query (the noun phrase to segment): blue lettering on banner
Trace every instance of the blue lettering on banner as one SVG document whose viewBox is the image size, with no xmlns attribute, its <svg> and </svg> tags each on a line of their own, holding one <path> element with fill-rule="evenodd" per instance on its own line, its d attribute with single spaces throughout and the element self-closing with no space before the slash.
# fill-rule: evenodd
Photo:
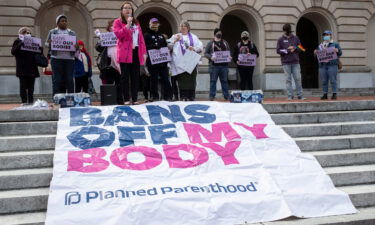
<svg viewBox="0 0 375 225">
<path fill-rule="evenodd" d="M 108 117 L 104 125 L 105 126 L 113 126 L 119 123 L 120 121 L 125 122 L 130 122 L 134 124 L 135 125 L 147 125 L 146 121 L 142 118 L 141 114 L 133 109 L 129 106 L 119 106 L 114 108 L 113 114 Z"/>
<path fill-rule="evenodd" d="M 83 149 L 88 149 L 100 147 L 105 146 L 110 146 L 113 142 L 115 138 L 115 134 L 102 128 L 92 126 L 90 127 L 83 127 L 73 132 L 67 136 L 67 138 L 73 146 Z M 97 139 L 93 140 L 90 140 L 84 137 L 84 135 L 92 135 L 95 134 L 100 135 Z"/>
<path fill-rule="evenodd" d="M 122 147 L 134 144 L 134 140 L 137 139 L 146 139 L 145 130 L 145 128 L 143 127 L 127 127 L 119 126 L 117 127 L 118 131 L 120 144 L 120 147 Z"/>
<path fill-rule="evenodd" d="M 209 106 L 200 104 L 193 104 L 185 107 L 184 111 L 188 114 L 194 117 L 189 118 L 188 120 L 197 123 L 212 123 L 216 120 L 216 116 L 217 115 L 208 113 L 200 112 L 201 111 L 207 111 L 209 108 Z"/>
<path fill-rule="evenodd" d="M 163 124 L 163 122 L 161 116 L 162 115 L 166 118 L 167 118 L 172 122 L 174 123 L 179 122 L 184 122 L 186 121 L 184 117 L 181 112 L 180 107 L 177 105 L 170 105 L 168 106 L 170 110 L 169 112 L 167 109 L 166 109 L 156 105 L 147 105 L 146 107 L 148 111 L 150 119 L 151 124 Z"/>
<path fill-rule="evenodd" d="M 160 144 L 168 144 L 167 139 L 170 138 L 177 137 L 177 134 L 175 128 L 177 127 L 173 124 L 167 124 L 163 125 L 153 126 L 148 127 L 149 131 L 150 131 L 153 144 L 159 145 Z M 174 130 L 164 131 L 168 129 L 173 129 L 174 127 Z"/>
<path fill-rule="evenodd" d="M 104 121 L 104 117 L 102 116 L 102 112 L 100 109 L 94 108 L 70 108 L 70 126 L 82 126 L 95 125 L 99 125 L 103 123 Z M 84 116 L 89 116 L 85 120 Z"/>
</svg>

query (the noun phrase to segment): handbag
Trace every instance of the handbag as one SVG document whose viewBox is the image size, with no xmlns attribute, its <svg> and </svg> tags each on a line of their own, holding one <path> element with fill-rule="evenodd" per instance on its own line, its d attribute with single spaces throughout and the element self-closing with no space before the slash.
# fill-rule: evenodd
<svg viewBox="0 0 375 225">
<path fill-rule="evenodd" d="M 39 54 L 35 54 L 34 56 L 35 64 L 40 67 L 43 67 L 44 68 L 48 66 L 48 60 L 43 54 L 43 53 Z"/>
</svg>

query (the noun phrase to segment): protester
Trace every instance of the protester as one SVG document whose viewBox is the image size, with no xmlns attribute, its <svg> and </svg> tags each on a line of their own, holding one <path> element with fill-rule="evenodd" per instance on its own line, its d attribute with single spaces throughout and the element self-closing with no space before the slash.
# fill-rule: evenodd
<svg viewBox="0 0 375 225">
<path fill-rule="evenodd" d="M 292 84 L 292 76 L 295 83 L 297 90 L 297 95 L 299 100 L 304 100 L 303 93 L 301 78 L 301 71 L 299 61 L 299 54 L 301 51 L 302 46 L 298 37 L 292 34 L 291 25 L 286 23 L 283 27 L 284 34 L 278 39 L 277 44 L 277 52 L 281 57 L 281 61 L 286 78 L 286 86 L 287 90 L 288 100 L 292 100 L 294 97 L 294 92 Z"/>
<path fill-rule="evenodd" d="M 124 104 L 123 97 L 121 86 L 121 72 L 120 65 L 117 61 L 117 46 L 102 46 L 100 39 L 95 47 L 99 54 L 99 58 L 98 67 L 100 71 L 100 78 L 103 84 L 115 84 L 116 88 L 117 98 L 117 104 Z M 106 29 L 107 32 L 113 32 L 113 26 L 114 20 L 109 20 Z M 96 36 L 100 37 L 100 30 L 95 31 Z"/>
<path fill-rule="evenodd" d="M 159 100 L 158 85 L 160 79 L 161 83 L 163 96 L 161 97 L 165 100 L 169 101 L 173 98 L 171 97 L 172 93 L 171 84 L 169 80 L 168 66 L 168 62 L 165 62 L 153 64 L 152 65 L 149 54 L 146 63 L 147 67 L 150 74 L 151 87 L 150 85 L 151 96 L 150 101 Z M 149 22 L 149 31 L 145 35 L 145 42 L 147 50 L 159 50 L 162 48 L 167 48 L 168 50 L 167 42 L 165 38 L 159 30 L 160 23 L 157 18 L 152 18 Z"/>
<path fill-rule="evenodd" d="M 23 50 L 20 48 L 23 46 L 24 36 L 31 36 L 31 29 L 27 27 L 21 27 L 18 32 L 19 36 L 14 42 L 11 50 L 11 54 L 15 56 L 16 62 L 16 75 L 19 79 L 20 89 L 20 96 L 23 104 L 33 104 L 34 100 L 33 96 L 34 92 L 35 78 L 40 76 L 39 74 L 38 67 L 35 62 L 34 58 L 36 54 L 40 54 L 35 52 Z M 44 51 L 40 48 L 41 53 Z"/>
<path fill-rule="evenodd" d="M 52 74 L 53 92 L 53 96 L 57 93 L 65 93 L 67 90 L 70 94 L 74 92 L 74 82 L 73 77 L 74 67 L 75 51 L 59 51 L 51 50 L 52 35 L 65 35 L 76 36 L 75 32 L 68 28 L 68 21 L 66 16 L 61 14 L 61 15 L 57 16 L 56 21 L 57 27 L 49 31 L 46 41 L 45 45 L 49 48 L 49 55 L 51 59 Z M 79 46 L 76 44 L 76 49 Z"/>
<path fill-rule="evenodd" d="M 339 59 L 342 55 L 342 50 L 339 44 L 333 41 L 332 32 L 333 31 L 327 30 L 323 32 L 323 42 L 317 47 L 318 48 L 314 51 L 315 55 L 318 50 L 322 50 L 330 48 L 333 48 L 335 53 L 336 53 L 338 58 L 336 59 L 331 60 L 328 62 L 320 62 L 319 65 L 319 72 L 322 83 L 323 89 L 323 95 L 320 99 L 324 100 L 328 99 L 328 84 L 330 81 L 332 90 L 332 95 L 331 99 L 336 100 L 337 98 L 337 78 Z"/>
<path fill-rule="evenodd" d="M 89 54 L 85 48 L 84 43 L 84 42 L 80 40 L 76 43 L 78 43 L 79 49 L 76 54 L 75 61 L 74 75 L 75 81 L 75 91 L 76 93 L 83 92 L 88 93 L 89 79 L 92 75 L 92 63 L 91 58 Z"/>
<path fill-rule="evenodd" d="M 180 94 L 180 98 L 186 101 L 194 101 L 195 99 L 196 80 L 197 74 L 197 69 L 196 65 L 191 73 L 187 72 L 184 68 L 185 65 L 182 65 L 180 59 L 184 56 L 187 51 L 193 51 L 197 53 L 201 53 L 203 49 L 203 45 L 199 38 L 195 35 L 190 32 L 190 25 L 187 21 L 183 21 L 180 25 L 180 33 L 173 35 L 169 40 L 169 47 L 173 49 L 172 55 L 171 68 L 172 72 L 172 76 L 176 76 L 178 83 Z"/>
<path fill-rule="evenodd" d="M 145 102 L 149 102 L 149 100 L 151 96 L 150 89 L 151 83 L 150 74 L 146 66 L 141 66 L 140 69 L 141 84 Z"/>
<path fill-rule="evenodd" d="M 215 52 L 222 51 L 229 51 L 229 57 L 230 55 L 230 48 L 228 43 L 222 37 L 222 32 L 218 27 L 214 31 L 214 39 L 208 42 L 205 49 L 205 55 L 209 60 L 210 85 L 209 99 L 212 101 L 215 99 L 216 93 L 216 86 L 218 78 L 220 79 L 224 100 L 228 100 L 229 96 L 228 89 L 228 71 L 229 73 L 228 65 L 232 58 L 228 57 L 229 62 L 215 62 L 216 59 Z"/>
<path fill-rule="evenodd" d="M 121 16 L 114 21 L 113 30 L 118 40 L 117 45 L 117 57 L 120 64 L 121 72 L 121 86 L 123 93 L 123 97 L 126 105 L 132 104 L 139 105 L 138 98 L 138 94 L 140 74 L 140 66 L 144 64 L 146 56 L 146 49 L 142 31 L 138 21 L 134 16 L 134 10 L 130 2 L 125 2 L 121 7 Z M 130 98 L 129 93 L 129 84 L 131 87 L 131 94 L 132 102 L 129 101 Z"/>
<path fill-rule="evenodd" d="M 241 41 L 237 43 L 237 44 L 234 49 L 234 53 L 233 55 L 234 61 L 237 65 L 237 67 L 240 77 L 240 86 L 241 90 L 253 90 L 253 80 L 254 66 L 250 66 L 240 65 L 239 58 L 239 54 L 256 55 L 256 57 L 259 57 L 259 53 L 256 46 L 253 41 L 250 40 L 250 35 L 248 31 L 243 31 L 241 34 Z"/>
</svg>

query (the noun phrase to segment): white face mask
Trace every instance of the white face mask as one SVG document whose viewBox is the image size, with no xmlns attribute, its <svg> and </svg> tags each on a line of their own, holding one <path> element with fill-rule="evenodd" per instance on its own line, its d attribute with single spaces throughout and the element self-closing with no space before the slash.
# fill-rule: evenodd
<svg viewBox="0 0 375 225">
<path fill-rule="evenodd" d="M 20 34 L 19 35 L 19 39 L 22 40 L 24 39 L 24 35 Z"/>
<path fill-rule="evenodd" d="M 30 37 L 31 37 L 31 34 L 25 34 L 25 36 Z"/>
</svg>

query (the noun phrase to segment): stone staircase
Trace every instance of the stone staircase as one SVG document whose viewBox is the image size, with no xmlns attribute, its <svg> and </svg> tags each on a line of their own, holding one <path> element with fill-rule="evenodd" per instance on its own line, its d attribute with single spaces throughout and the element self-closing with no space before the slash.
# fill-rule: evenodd
<svg viewBox="0 0 375 225">
<path fill-rule="evenodd" d="M 289 218 L 285 220 L 274 222 L 260 223 L 270 225 L 303 224 L 347 224 L 365 225 L 375 224 L 375 101 L 337 102 L 319 102 L 268 104 L 263 105 L 277 124 L 281 125 L 286 132 L 292 136 L 303 152 L 313 154 L 324 168 L 338 188 L 348 193 L 354 204 L 359 210 L 358 214 L 305 219 Z M 0 111 L 0 225 L 37 225 L 44 224 L 50 182 L 52 175 L 53 153 L 57 126 L 58 110 L 42 110 L 40 111 Z"/>
</svg>

